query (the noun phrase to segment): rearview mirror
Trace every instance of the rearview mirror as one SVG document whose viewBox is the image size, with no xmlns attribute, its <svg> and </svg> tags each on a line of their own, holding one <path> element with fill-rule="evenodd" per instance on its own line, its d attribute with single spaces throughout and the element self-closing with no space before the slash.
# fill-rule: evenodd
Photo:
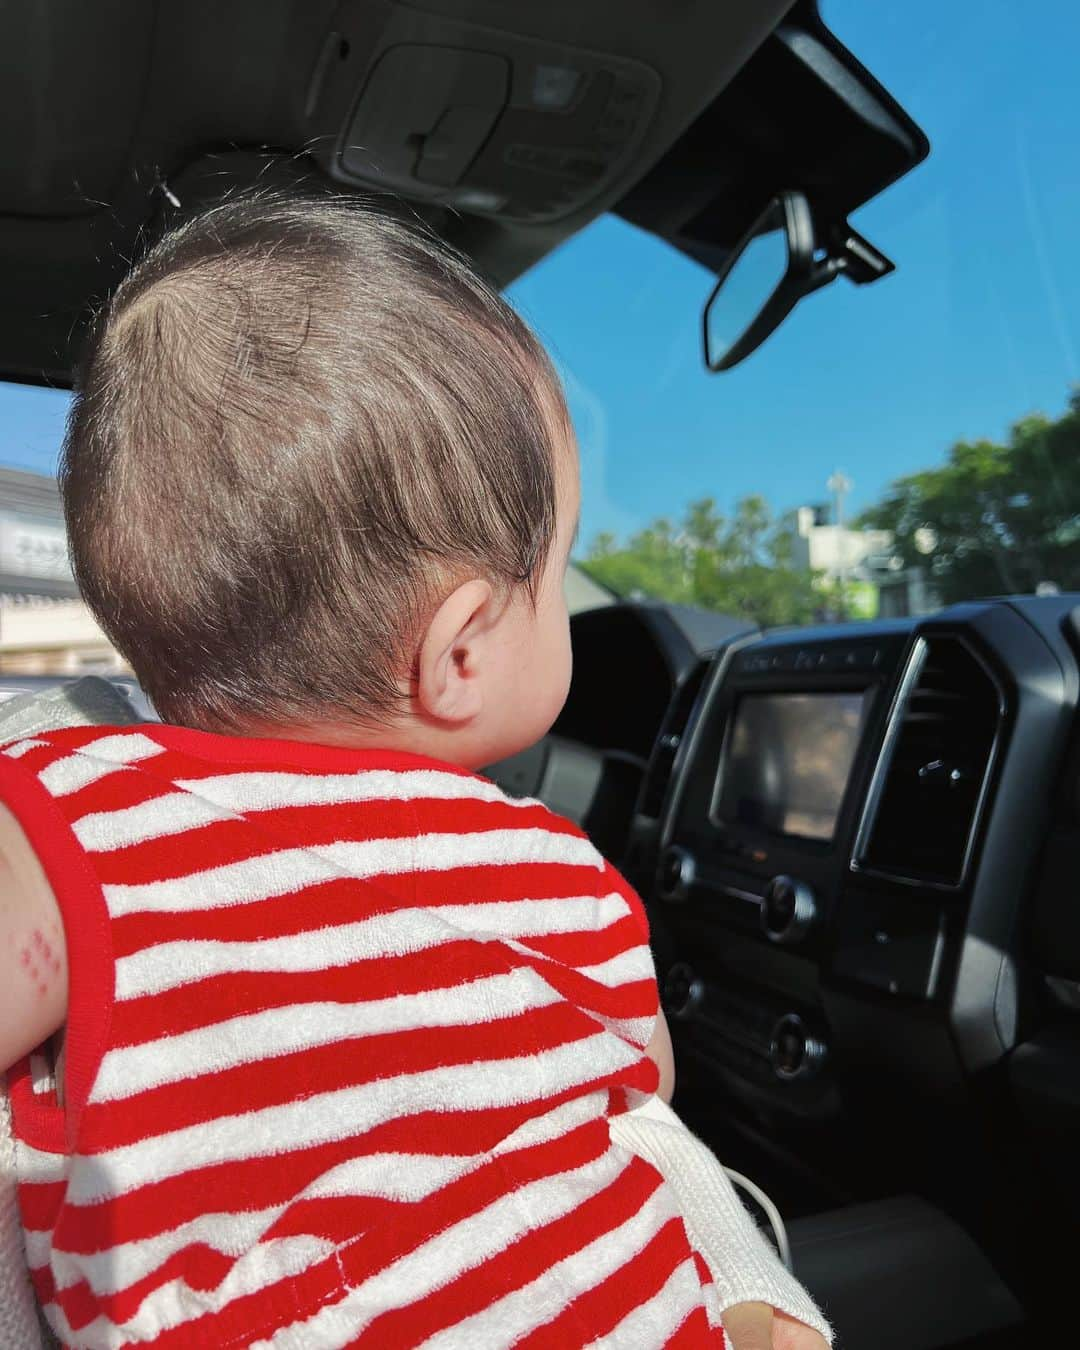
<svg viewBox="0 0 1080 1350">
<path fill-rule="evenodd" d="M 804 194 L 787 191 L 773 198 L 732 250 L 707 301 L 703 316 L 704 355 L 707 368 L 713 372 L 728 370 L 746 358 L 766 340 L 802 298 L 844 274 L 859 285 L 874 280 L 894 270 L 892 263 L 845 224 L 833 230 L 823 245 L 816 240 L 811 210 Z"/>
</svg>

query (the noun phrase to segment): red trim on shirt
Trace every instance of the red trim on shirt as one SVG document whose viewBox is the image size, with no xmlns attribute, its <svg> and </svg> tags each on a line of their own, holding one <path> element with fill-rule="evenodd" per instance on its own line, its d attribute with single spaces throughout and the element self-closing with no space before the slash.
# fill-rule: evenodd
<svg viewBox="0 0 1080 1350">
<path fill-rule="evenodd" d="M 147 723 L 115 729 L 119 731 L 137 731 L 171 750 L 221 764 L 270 764 L 279 769 L 290 763 L 327 772 L 385 768 L 390 770 L 425 769 L 468 777 L 483 777 L 470 770 L 433 758 L 414 753 L 392 750 L 331 746 L 310 742 L 265 737 L 241 738 L 172 725 Z"/>
</svg>

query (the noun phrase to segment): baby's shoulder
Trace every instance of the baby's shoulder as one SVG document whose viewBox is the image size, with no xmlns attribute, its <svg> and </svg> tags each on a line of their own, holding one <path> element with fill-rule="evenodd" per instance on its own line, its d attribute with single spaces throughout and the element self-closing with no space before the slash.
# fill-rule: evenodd
<svg viewBox="0 0 1080 1350">
<path fill-rule="evenodd" d="M 576 858 L 601 867 L 604 861 L 581 826 L 536 798 L 515 795 L 481 774 L 458 771 L 444 774 L 436 771 L 428 775 L 420 774 L 414 780 L 416 792 L 413 802 L 422 829 L 436 820 L 460 833 L 503 831 L 522 839 L 529 835 L 539 842 L 540 837 L 547 837 L 551 848 L 562 847 Z"/>
<path fill-rule="evenodd" d="M 414 775 L 408 784 L 415 821 L 417 870 L 423 872 L 465 868 L 497 870 L 509 881 L 512 876 L 535 895 L 569 893 L 600 896 L 611 889 L 612 868 L 579 825 L 534 798 L 514 796 L 486 777 L 473 773 L 435 770 Z"/>
</svg>

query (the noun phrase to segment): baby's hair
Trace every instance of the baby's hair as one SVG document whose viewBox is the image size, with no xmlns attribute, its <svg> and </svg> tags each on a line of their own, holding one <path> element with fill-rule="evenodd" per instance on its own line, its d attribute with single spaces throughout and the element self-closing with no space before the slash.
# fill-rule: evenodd
<svg viewBox="0 0 1080 1350">
<path fill-rule="evenodd" d="M 565 406 L 549 359 L 521 319 L 459 256 L 425 232 L 367 205 L 324 199 L 262 198 L 231 200 L 168 234 L 135 266 L 97 318 L 85 350 L 69 421 L 60 476 L 75 572 L 85 599 L 166 720 L 216 730 L 298 725 L 331 718 L 378 721 L 391 711 L 410 672 L 411 646 L 441 595 L 459 579 L 478 574 L 503 587 L 534 586 L 551 548 L 555 524 L 553 442 L 565 428 Z"/>
</svg>

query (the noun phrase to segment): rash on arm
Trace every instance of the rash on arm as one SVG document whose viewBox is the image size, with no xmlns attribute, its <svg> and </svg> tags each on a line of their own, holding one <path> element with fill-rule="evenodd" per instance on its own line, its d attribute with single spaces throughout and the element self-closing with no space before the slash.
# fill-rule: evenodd
<svg viewBox="0 0 1080 1350">
<path fill-rule="evenodd" d="M 0 806 L 0 1071 L 5 1070 L 61 1028 L 67 1011 L 67 960 L 65 938 L 55 897 L 39 862 L 16 819 L 6 807 Z"/>
</svg>

